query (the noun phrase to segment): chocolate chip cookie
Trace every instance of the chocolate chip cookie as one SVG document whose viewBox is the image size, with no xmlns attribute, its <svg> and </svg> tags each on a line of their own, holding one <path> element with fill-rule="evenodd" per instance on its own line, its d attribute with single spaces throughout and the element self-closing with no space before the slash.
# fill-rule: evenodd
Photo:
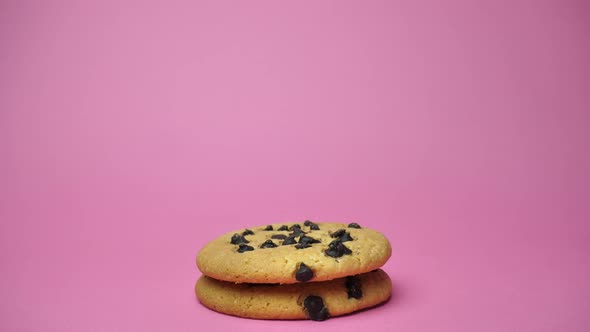
<svg viewBox="0 0 590 332">
<path fill-rule="evenodd" d="M 304 282 L 320 282 L 368 272 L 380 268 L 391 256 L 391 245 L 383 234 L 354 223 L 344 224 L 306 221 L 302 223 L 284 223 L 250 227 L 228 233 L 206 244 L 197 255 L 197 265 L 203 274 L 214 279 L 236 283 L 257 283 L 290 284 Z"/>
<path fill-rule="evenodd" d="M 308 319 L 320 321 L 336 316 L 347 314 L 385 302 L 391 296 L 392 288 L 389 276 L 380 269 L 365 273 L 322 282 L 287 284 L 289 285 L 237 283 L 218 280 L 203 275 L 198 281 L 195 287 L 196 295 L 203 305 L 213 310 L 223 313 L 236 316 L 259 319 Z"/>
</svg>

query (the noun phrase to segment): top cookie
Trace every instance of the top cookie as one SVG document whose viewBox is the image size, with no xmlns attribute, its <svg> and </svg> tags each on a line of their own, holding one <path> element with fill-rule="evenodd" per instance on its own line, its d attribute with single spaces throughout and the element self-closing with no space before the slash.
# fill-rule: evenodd
<svg viewBox="0 0 590 332">
<path fill-rule="evenodd" d="M 391 247 L 384 235 L 376 231 L 362 227 L 355 223 L 348 224 L 336 223 L 317 223 L 306 221 L 302 223 L 290 223 L 253 227 L 228 233 L 206 244 L 197 255 L 197 264 L 202 273 L 215 279 L 239 283 L 273 283 L 288 284 L 302 282 L 324 281 L 371 271 L 381 267 L 391 255 Z"/>
</svg>

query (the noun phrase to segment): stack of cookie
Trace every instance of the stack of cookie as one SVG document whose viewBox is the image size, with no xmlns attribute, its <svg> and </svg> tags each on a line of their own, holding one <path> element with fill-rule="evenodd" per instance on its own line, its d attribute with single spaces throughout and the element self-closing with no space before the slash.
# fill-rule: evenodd
<svg viewBox="0 0 590 332">
<path fill-rule="evenodd" d="M 197 266 L 203 274 L 195 286 L 197 297 L 204 306 L 219 312 L 241 317 L 261 319 L 310 319 L 320 321 L 332 316 L 338 316 L 374 306 L 385 301 L 390 297 L 392 288 L 388 275 L 381 268 L 392 254 L 390 244 L 383 234 L 360 226 L 356 223 L 345 224 L 337 223 L 317 223 L 306 221 L 302 223 L 276 224 L 251 228 L 225 234 L 205 245 L 197 255 Z"/>
</svg>

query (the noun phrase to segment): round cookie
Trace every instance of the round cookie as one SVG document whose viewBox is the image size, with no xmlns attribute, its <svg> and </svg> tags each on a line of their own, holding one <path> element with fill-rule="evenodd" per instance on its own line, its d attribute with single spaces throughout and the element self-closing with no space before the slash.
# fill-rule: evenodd
<svg viewBox="0 0 590 332">
<path fill-rule="evenodd" d="M 391 295 L 392 287 L 389 277 L 383 270 L 379 269 L 364 274 L 315 283 L 304 283 L 283 285 L 234 283 L 221 281 L 202 275 L 195 287 L 196 294 L 200 302 L 205 306 L 213 310 L 226 314 L 242 317 L 260 319 L 310 319 L 320 321 L 331 317 L 343 315 L 374 306 L 388 300 Z"/>
<path fill-rule="evenodd" d="M 359 274 L 371 271 L 383 266 L 391 254 L 390 243 L 382 233 L 362 227 L 355 223 L 348 224 L 336 223 L 315 223 L 307 221 L 303 223 L 275 224 L 250 228 L 228 233 L 206 244 L 197 255 L 197 265 L 202 273 L 215 279 L 239 283 L 272 283 L 287 284 L 301 282 L 312 282 L 330 280 L 346 276 Z"/>
</svg>

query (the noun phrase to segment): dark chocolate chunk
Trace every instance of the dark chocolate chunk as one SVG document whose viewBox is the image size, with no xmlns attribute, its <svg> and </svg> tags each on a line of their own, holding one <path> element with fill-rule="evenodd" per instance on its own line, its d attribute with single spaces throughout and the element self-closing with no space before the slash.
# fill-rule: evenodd
<svg viewBox="0 0 590 332">
<path fill-rule="evenodd" d="M 298 249 L 303 249 L 311 247 L 311 244 L 305 243 L 299 243 L 295 245 L 295 248 Z"/>
<path fill-rule="evenodd" d="M 336 239 L 329 244 L 329 248 L 343 248 L 344 254 L 348 254 L 346 255 L 352 254 L 352 251 L 344 245 L 340 239 Z"/>
<path fill-rule="evenodd" d="M 341 240 L 341 242 L 343 242 L 352 241 L 353 239 L 348 232 L 347 233 L 345 229 L 340 229 L 329 235 L 333 238 L 337 238 Z"/>
<path fill-rule="evenodd" d="M 273 230 L 273 226 L 271 225 L 266 226 L 263 230 L 266 231 L 271 231 Z"/>
<path fill-rule="evenodd" d="M 349 225 L 348 223 L 348 228 L 362 229 L 360 228 L 362 228 L 359 224 L 355 223 L 350 223 Z"/>
<path fill-rule="evenodd" d="M 242 253 L 248 251 L 253 251 L 254 249 L 253 247 L 245 244 L 240 244 L 238 249 L 237 252 Z"/>
<path fill-rule="evenodd" d="M 329 313 L 327 309 L 324 305 L 323 300 L 320 296 L 310 295 L 305 298 L 303 304 L 308 317 L 312 320 L 317 321 L 323 321 L 329 318 Z"/>
<path fill-rule="evenodd" d="M 329 248 L 324 251 L 327 255 L 334 258 L 338 258 L 343 256 L 344 255 L 351 255 L 352 251 L 343 244 L 342 243 L 340 239 L 336 239 L 329 244 Z"/>
<path fill-rule="evenodd" d="M 343 242 L 353 241 L 353 239 L 350 235 L 350 233 L 346 232 L 340 237 L 338 238 L 340 239 L 342 243 Z"/>
<path fill-rule="evenodd" d="M 289 236 L 295 236 L 293 237 L 299 236 L 307 233 L 298 228 L 295 228 L 292 233 L 289 234 Z"/>
<path fill-rule="evenodd" d="M 280 231 L 288 231 L 288 227 L 287 225 L 283 225 L 276 230 Z"/>
<path fill-rule="evenodd" d="M 282 245 L 288 245 L 295 244 L 298 242 L 296 241 L 294 236 L 290 236 L 286 238 L 282 243 Z"/>
<path fill-rule="evenodd" d="M 308 236 L 304 235 L 300 237 L 298 243 L 303 243 L 308 244 L 318 243 L 322 242 L 318 240 Z"/>
<path fill-rule="evenodd" d="M 252 230 L 246 229 L 242 234 L 243 236 L 250 235 L 254 235 L 254 232 Z"/>
<path fill-rule="evenodd" d="M 301 226 L 299 224 L 295 224 L 293 225 L 288 229 L 292 231 L 296 229 L 301 229 Z"/>
<path fill-rule="evenodd" d="M 283 240 L 287 238 L 287 235 L 283 234 L 275 234 L 270 237 L 273 239 L 279 239 Z"/>
<path fill-rule="evenodd" d="M 236 244 L 249 243 L 249 241 L 245 239 L 245 237 L 241 235 L 236 233 L 231 238 L 230 243 L 232 244 Z"/>
<path fill-rule="evenodd" d="M 337 238 L 341 237 L 345 232 L 346 234 L 346 230 L 344 229 L 340 229 L 334 232 L 330 235 L 333 238 Z"/>
<path fill-rule="evenodd" d="M 312 279 L 314 275 L 313 270 L 303 263 L 300 263 L 298 270 L 296 272 L 295 277 L 297 281 L 304 282 L 308 281 Z"/>
<path fill-rule="evenodd" d="M 304 223 L 305 226 L 309 226 L 310 228 L 310 230 L 320 230 L 319 226 L 311 221 L 310 220 L 306 220 Z"/>
<path fill-rule="evenodd" d="M 351 298 L 359 299 L 363 296 L 361 287 L 360 278 L 359 278 L 355 276 L 347 276 L 346 279 L 345 283 L 347 290 L 349 300 Z"/>
<path fill-rule="evenodd" d="M 274 248 L 278 246 L 271 240 L 267 240 L 259 247 L 263 249 L 266 248 Z"/>
</svg>

